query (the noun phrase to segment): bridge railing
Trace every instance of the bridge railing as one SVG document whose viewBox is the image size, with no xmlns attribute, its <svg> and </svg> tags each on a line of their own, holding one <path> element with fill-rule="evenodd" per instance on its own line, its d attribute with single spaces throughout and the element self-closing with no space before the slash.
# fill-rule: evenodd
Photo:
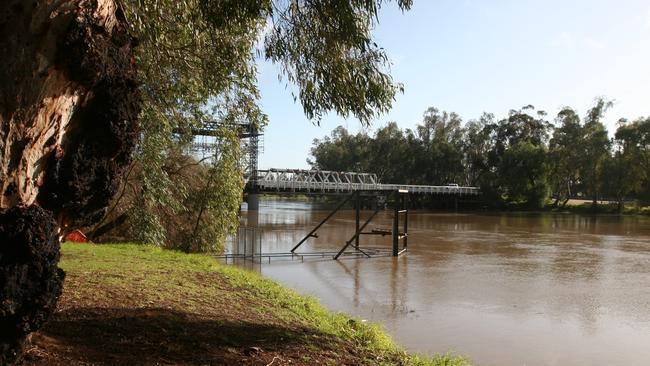
<svg viewBox="0 0 650 366">
<path fill-rule="evenodd" d="M 411 185 L 395 184 L 380 184 L 375 174 L 363 173 L 289 169 L 270 169 L 260 171 L 255 182 L 256 187 L 264 191 L 296 191 L 319 192 L 350 192 L 362 190 L 391 191 L 403 189 L 413 193 L 436 194 L 476 195 L 480 194 L 480 189 L 476 187 L 464 187 L 452 185 L 444 186 Z"/>
<path fill-rule="evenodd" d="M 257 181 L 257 186 L 260 188 L 272 190 L 296 190 L 319 191 L 349 192 L 363 190 L 382 190 L 382 184 L 358 183 L 323 182 L 308 182 L 286 181 Z"/>
<path fill-rule="evenodd" d="M 441 194 L 453 194 L 476 195 L 480 194 L 480 188 L 476 187 L 452 186 L 438 186 L 416 185 L 383 184 L 381 183 L 382 189 L 389 190 L 408 190 L 409 192 L 418 193 Z"/>
</svg>

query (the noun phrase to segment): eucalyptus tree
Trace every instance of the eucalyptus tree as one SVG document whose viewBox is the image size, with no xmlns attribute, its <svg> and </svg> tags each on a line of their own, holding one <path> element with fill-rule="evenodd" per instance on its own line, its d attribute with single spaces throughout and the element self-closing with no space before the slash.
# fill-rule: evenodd
<svg viewBox="0 0 650 366">
<path fill-rule="evenodd" d="M 420 184 L 423 182 L 422 175 L 422 160 L 424 156 L 422 144 L 421 144 L 415 131 L 411 129 L 406 129 L 404 132 L 404 145 L 403 149 L 405 158 L 401 162 L 400 166 L 403 173 L 403 181 L 396 181 L 397 183 L 412 184 Z"/>
<path fill-rule="evenodd" d="M 489 164 L 489 152 L 493 149 L 495 141 L 491 136 L 491 129 L 486 126 L 494 125 L 494 115 L 490 113 L 483 113 L 481 117 L 477 120 L 470 120 L 465 127 L 464 143 L 463 147 L 464 155 L 464 164 L 466 168 L 466 175 L 467 173 L 466 183 L 471 186 L 483 186 L 487 181 L 491 181 L 490 175 L 493 173 Z"/>
<path fill-rule="evenodd" d="M 227 126 L 244 120 L 261 125 L 266 121 L 256 104 L 258 93 L 255 83 L 255 65 L 251 51 L 264 24 L 262 3 L 252 7 L 230 1 L 212 3 L 197 0 L 181 1 L 164 0 L 154 1 L 124 0 L 123 5 L 132 32 L 139 41 L 136 56 L 143 99 L 142 112 L 139 117 L 142 128 L 136 155 L 135 193 L 129 201 L 118 200 L 112 204 L 127 217 L 133 241 L 161 244 L 178 238 L 170 238 L 168 228 L 174 227 L 163 218 L 187 215 L 194 205 L 185 203 L 193 188 L 184 180 L 179 169 L 169 169 L 184 144 L 191 142 L 191 129 L 211 120 L 217 120 Z M 216 210 L 222 210 L 240 199 L 243 181 L 234 187 L 223 184 L 212 185 L 213 191 L 221 191 L 212 203 Z M 215 158 L 208 161 L 214 165 L 233 164 L 220 161 L 227 157 L 237 159 L 237 153 L 214 151 Z M 220 133 L 214 138 L 218 140 L 230 139 L 231 143 L 217 143 L 216 146 L 238 146 L 231 141 L 236 135 Z M 236 215 L 231 214 L 228 221 L 211 223 L 224 228 L 231 227 Z M 223 174 L 223 179 L 229 175 L 240 176 L 237 170 Z M 180 131 L 186 133 L 175 137 L 173 131 Z M 197 210 L 195 216 L 203 216 Z"/>
<path fill-rule="evenodd" d="M 612 158 L 608 160 L 605 166 L 607 170 L 604 175 L 603 179 L 609 182 L 609 190 L 616 197 L 620 212 L 623 208 L 623 202 L 628 195 L 642 193 L 643 185 L 647 183 L 650 176 L 650 118 L 646 119 L 643 118 L 630 122 L 624 119 L 619 121 L 619 126 L 616 131 L 614 141 L 614 153 Z"/>
<path fill-rule="evenodd" d="M 135 42 L 128 33 L 125 19 L 113 1 L 61 1 L 5 0 L 0 3 L 0 46 L 3 64 L 0 68 L 0 365 L 19 362 L 24 341 L 29 333 L 39 329 L 53 312 L 62 289 L 64 274 L 58 267 L 60 237 L 76 227 L 89 224 L 101 217 L 118 184 L 116 179 L 130 162 L 137 135 L 137 119 L 140 109 L 136 67 L 132 59 Z"/>
<path fill-rule="evenodd" d="M 491 150 L 488 155 L 488 164 L 494 172 L 491 189 L 505 200 L 517 203 L 524 201 L 531 206 L 538 207 L 543 203 L 548 192 L 547 167 L 545 156 L 551 124 L 546 120 L 546 113 L 542 111 L 535 111 L 534 106 L 528 105 L 518 110 L 511 110 L 507 118 L 501 120 L 495 124 L 485 125 L 486 133 L 491 135 L 494 142 Z"/>
<path fill-rule="evenodd" d="M 551 184 L 555 198 L 554 206 L 562 200 L 564 206 L 571 196 L 576 193 L 576 186 L 579 181 L 579 177 L 580 165 L 582 157 L 582 147 L 583 131 L 579 115 L 573 109 L 566 107 L 560 111 L 555 119 L 557 126 L 554 130 L 553 135 L 549 143 L 549 183 Z"/>
<path fill-rule="evenodd" d="M 103 215 L 135 153 L 143 177 L 132 212 L 144 222 L 139 240 L 160 243 L 165 237 L 163 223 L 148 210 L 161 205 L 191 216 L 200 226 L 209 223 L 205 210 L 233 212 L 241 194 L 241 180 L 226 182 L 215 177 L 238 176 L 236 134 L 226 131 L 216 133 L 222 147 L 215 155 L 204 190 L 217 193 L 189 205 L 182 203 L 187 193 L 180 189 L 180 198 L 171 195 L 174 184 L 164 168 L 165 160 L 178 149 L 176 143 L 190 141 L 188 130 L 209 120 L 217 120 L 227 126 L 243 120 L 262 125 L 266 119 L 257 104 L 255 45 L 269 25 L 260 54 L 279 65 L 286 80 L 292 83 L 308 117 L 317 120 L 328 111 L 358 118 L 363 124 L 390 108 L 394 95 L 402 87 L 390 78 L 386 53 L 370 38 L 383 0 L 297 0 L 293 1 L 177 0 L 8 0 L 0 3 L 0 47 L 3 51 L 3 66 L 0 73 L 0 242 L 4 244 L 0 249 L 0 363 L 13 362 L 19 357 L 26 334 L 39 328 L 54 310 L 64 276 L 57 267 L 60 237 L 70 230 L 97 222 Z M 214 230 L 223 233 L 236 224 L 236 215 L 229 214 L 218 220 Z M 412 0 L 396 0 L 402 10 L 410 8 Z M 187 132 L 172 138 L 174 131 Z M 215 239 L 223 234 L 207 235 Z"/>
<path fill-rule="evenodd" d="M 422 147 L 421 163 L 423 175 L 422 184 L 433 184 L 464 183 L 465 173 L 463 162 L 463 135 L 462 120 L 458 114 L 451 112 L 441 111 L 431 106 L 425 111 L 422 123 L 415 128 Z"/>
<path fill-rule="evenodd" d="M 537 146 L 544 145 L 548 137 L 548 133 L 550 125 L 543 117 L 547 114 L 541 110 L 535 113 L 535 109 L 533 105 L 528 105 L 518 110 L 510 110 L 507 118 L 502 119 L 497 122 L 484 125 L 484 134 L 491 137 L 493 142 L 492 147 L 488 155 L 489 165 L 493 167 L 498 167 L 504 154 L 507 149 L 519 143 L 525 142 Z"/>
<path fill-rule="evenodd" d="M 514 203 L 523 203 L 531 208 L 539 209 L 543 207 L 549 192 L 549 188 L 547 179 L 548 171 L 546 157 L 546 147 L 539 145 L 535 145 L 527 141 L 519 142 L 507 149 L 504 154 L 499 167 L 499 176 L 503 197 L 506 201 Z"/>
<path fill-rule="evenodd" d="M 395 122 L 390 122 L 385 126 L 378 129 L 368 144 L 368 158 L 367 171 L 377 174 L 380 181 L 388 183 L 402 183 L 408 180 L 406 174 L 408 170 L 405 164 L 414 157 L 408 155 L 406 140 L 403 132 Z"/>
<path fill-rule="evenodd" d="M 369 166 L 369 153 L 370 137 L 365 133 L 351 134 L 342 126 L 338 126 L 327 136 L 321 139 L 314 139 L 311 151 L 312 159 L 306 160 L 314 169 L 338 171 L 368 172 Z"/>
<path fill-rule="evenodd" d="M 592 207 L 596 207 L 599 196 L 601 181 L 600 179 L 604 161 L 610 155 L 611 142 L 609 139 L 607 130 L 602 120 L 607 110 L 613 106 L 613 103 L 602 98 L 597 98 L 594 105 L 588 112 L 584 120 L 583 131 L 583 135 L 580 143 L 581 149 L 580 153 L 581 157 L 580 178 L 585 188 L 586 192 L 592 199 Z"/>
<path fill-rule="evenodd" d="M 650 205 L 650 117 L 646 117 L 645 119 L 642 118 L 638 119 L 632 123 L 634 125 L 637 132 L 635 135 L 637 136 L 635 149 L 637 149 L 639 156 L 639 162 L 644 171 L 644 176 L 640 188 L 637 193 L 637 196 L 643 205 Z"/>
<path fill-rule="evenodd" d="M 215 120 L 227 127 L 246 122 L 262 128 L 268 121 L 258 105 L 259 92 L 256 83 L 256 65 L 261 59 L 273 62 L 280 66 L 280 77 L 292 86 L 294 98 L 302 104 L 306 116 L 317 123 L 326 112 L 331 111 L 345 117 L 352 116 L 367 124 L 380 113 L 387 111 L 401 85 L 393 81 L 388 72 L 389 62 L 387 55 L 371 38 L 371 31 L 376 24 L 379 10 L 386 1 L 338 1 L 312 0 L 290 1 L 189 0 L 185 1 L 165 0 L 154 1 L 124 0 L 124 7 L 133 30 L 140 42 L 137 53 L 144 100 L 141 122 L 143 128 L 137 156 L 139 185 L 137 199 L 127 202 L 115 202 L 128 217 L 134 240 L 185 247 L 182 238 L 169 235 L 169 223 L 162 218 L 182 216 L 217 217 L 221 220 L 201 219 L 201 226 L 213 226 L 199 232 L 221 232 L 216 236 L 221 242 L 228 230 L 237 227 L 237 210 L 232 210 L 241 200 L 242 180 L 234 181 L 228 177 L 241 177 L 241 167 L 234 163 L 240 156 L 236 135 L 221 129 L 214 137 L 217 141 L 213 159 L 205 161 L 213 165 L 233 167 L 231 171 L 219 170 L 219 176 L 207 175 L 218 181 L 209 186 L 213 193 L 208 216 L 188 198 L 199 197 L 190 192 L 196 189 L 168 170 L 170 151 L 178 150 L 178 145 L 190 143 L 192 128 Z M 398 0 L 398 5 L 403 11 L 411 7 L 411 0 Z M 213 242 L 213 235 L 205 238 L 206 242 Z M 172 133 L 185 132 L 179 136 Z"/>
<path fill-rule="evenodd" d="M 549 132 L 552 126 L 545 118 L 546 112 L 540 110 L 535 112 L 535 107 L 531 105 L 527 105 L 518 110 L 511 110 L 507 118 L 499 121 L 497 132 L 498 143 L 504 147 L 513 146 L 521 142 L 526 142 L 536 146 L 543 146 L 548 142 Z"/>
</svg>

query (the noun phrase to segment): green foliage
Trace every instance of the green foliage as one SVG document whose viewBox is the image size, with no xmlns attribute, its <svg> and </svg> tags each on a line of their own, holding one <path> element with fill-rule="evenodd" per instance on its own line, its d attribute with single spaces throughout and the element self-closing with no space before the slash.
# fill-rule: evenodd
<svg viewBox="0 0 650 366">
<path fill-rule="evenodd" d="M 472 152 L 470 170 L 473 176 L 477 176 L 473 184 L 480 186 L 487 202 L 499 204 L 503 201 L 508 203 L 521 204 L 534 208 L 539 207 L 546 200 L 547 192 L 546 183 L 539 180 L 546 175 L 543 163 L 539 158 L 539 149 L 545 149 L 550 128 L 549 122 L 545 120 L 546 113 L 542 111 L 536 111 L 532 105 L 528 105 L 518 110 L 510 110 L 508 117 L 495 122 L 492 115 L 484 115 L 478 125 L 483 127 L 481 131 L 474 127 L 467 136 L 472 139 L 467 143 L 466 151 Z M 528 162 L 517 159 L 535 158 L 535 161 Z M 521 175 L 525 169 L 533 169 L 526 174 Z M 473 147 L 472 144 L 477 144 L 478 148 Z"/>
<path fill-rule="evenodd" d="M 193 160 L 182 152 L 191 140 L 191 129 L 215 120 L 231 126 L 238 120 L 246 120 L 262 126 L 266 118 L 255 104 L 259 94 L 256 87 L 254 55 L 252 51 L 265 22 L 261 10 L 247 9 L 235 2 L 219 2 L 210 6 L 206 2 L 197 0 L 181 1 L 147 1 L 125 0 L 123 6 L 132 31 L 139 41 L 136 55 L 142 87 L 143 107 L 140 119 L 142 130 L 131 194 L 122 197 L 114 204 L 127 214 L 131 237 L 135 241 L 170 246 L 183 241 L 183 249 L 195 250 L 218 249 L 224 236 L 237 222 L 236 216 L 231 213 L 212 217 L 213 207 L 227 208 L 234 211 L 242 196 L 231 193 L 234 183 L 224 178 L 234 176 L 241 182 L 241 170 L 238 164 L 239 145 L 232 143 L 232 131 L 214 136 L 219 149 L 205 165 L 207 173 L 194 172 L 191 179 L 178 168 L 174 159 Z M 197 187 L 207 187 L 219 195 L 205 195 L 197 202 Z M 209 224 L 193 230 L 185 227 L 191 223 L 206 223 L 205 217 L 215 218 Z M 218 21 L 219 14 L 230 17 L 233 21 Z M 193 234 L 193 241 L 179 240 Z M 188 219 L 181 224 L 177 221 L 180 216 Z"/>
<path fill-rule="evenodd" d="M 399 128 L 396 123 L 392 122 L 379 129 L 369 144 L 366 144 L 366 152 L 369 157 L 369 165 L 375 167 L 375 171 L 379 178 L 385 181 L 394 181 L 404 179 L 402 172 L 404 160 L 404 156 L 406 156 L 408 147 L 405 143 L 403 132 Z"/>
<path fill-rule="evenodd" d="M 525 202 L 530 208 L 542 208 L 549 193 L 547 178 L 546 149 L 542 146 L 538 146 L 526 141 L 515 144 L 505 151 L 499 167 L 499 173 L 500 184 L 507 201 L 512 202 Z"/>
<path fill-rule="evenodd" d="M 484 201 L 495 205 L 506 204 L 537 209 L 543 207 L 549 197 L 555 198 L 554 206 L 566 205 L 570 197 L 593 197 L 606 196 L 620 201 L 631 196 L 650 201 L 650 118 L 630 122 L 622 120 L 614 141 L 615 152 L 602 121 L 610 103 L 599 97 L 589 111 L 583 124 L 577 112 L 568 107 L 563 108 L 555 118 L 555 127 L 546 120 L 546 113 L 529 105 L 517 110 L 511 110 L 507 117 L 496 121 L 494 115 L 485 113 L 477 120 L 471 120 L 464 124 L 458 115 L 429 108 L 415 130 L 400 130 L 395 122 L 379 129 L 372 137 L 365 133 L 350 135 L 343 127 L 339 127 L 327 138 L 315 140 L 311 152 L 313 159 L 309 161 L 315 169 L 374 172 L 385 183 L 442 185 L 452 182 L 481 188 Z"/>
<path fill-rule="evenodd" d="M 298 95 L 307 117 L 319 119 L 326 111 L 333 110 L 345 117 L 353 115 L 363 123 L 368 123 L 376 114 L 389 110 L 397 90 L 402 89 L 401 85 L 396 85 L 386 70 L 389 63 L 386 53 L 371 38 L 371 32 L 378 18 L 378 13 L 383 1 L 379 0 L 300 0 L 288 2 L 274 2 L 271 14 L 272 29 L 265 39 L 265 57 L 280 65 L 284 76 L 298 87 Z M 412 0 L 399 0 L 398 5 L 403 11 L 410 8 Z"/>
<path fill-rule="evenodd" d="M 462 119 L 455 113 L 441 112 L 435 108 L 430 108 L 425 112 L 422 125 L 416 127 L 416 132 L 421 142 L 421 152 L 423 159 L 418 163 L 420 167 L 424 165 L 427 169 L 418 169 L 424 173 L 418 181 L 423 182 L 437 181 L 441 184 L 465 182 L 463 159 L 463 136 L 464 132 L 461 127 Z"/>
<path fill-rule="evenodd" d="M 582 128 L 578 114 L 570 108 L 565 107 L 558 114 L 556 118 L 557 126 L 550 141 L 549 148 L 549 157 L 550 166 L 549 183 L 553 188 L 553 192 L 556 199 L 555 206 L 562 199 L 564 206 L 568 200 L 576 189 L 579 179 L 580 162 L 582 158 Z"/>
<path fill-rule="evenodd" d="M 122 0 L 121 5 L 133 33 L 139 42 L 136 52 L 143 102 L 140 119 L 142 130 L 137 156 L 128 193 L 117 198 L 104 223 L 124 215 L 133 240 L 180 248 L 187 251 L 218 250 L 226 234 L 238 224 L 236 214 L 241 200 L 242 168 L 239 162 L 239 145 L 234 134 L 237 123 L 251 123 L 262 129 L 268 120 L 258 107 L 259 94 L 256 83 L 257 48 L 261 46 L 265 58 L 279 64 L 283 75 L 295 85 L 307 116 L 316 120 L 330 110 L 344 116 L 353 115 L 366 124 L 374 116 L 389 109 L 396 91 L 401 88 L 388 74 L 388 60 L 384 51 L 372 41 L 371 32 L 376 23 L 382 0 L 347 1 L 314 0 L 305 1 L 175 0 Z M 185 151 L 193 138 L 190 131 L 216 121 L 232 129 L 215 133 L 216 150 L 213 157 L 201 163 L 191 174 L 177 166 L 175 159 L 195 165 Z M 397 0 L 398 5 L 403 11 L 411 7 L 411 0 Z"/>
<path fill-rule="evenodd" d="M 402 131 L 394 121 L 377 130 L 372 137 L 363 132 L 351 136 L 344 127 L 337 127 L 331 135 L 320 140 L 315 139 L 311 152 L 314 159 L 308 161 L 314 168 L 326 170 L 369 172 L 376 173 L 381 181 L 414 184 L 424 184 L 433 180 L 440 184 L 455 182 L 464 182 L 464 173 L 462 147 L 463 130 L 460 126 L 462 120 L 455 114 L 450 114 L 431 108 L 425 114 L 423 124 L 416 127 L 416 132 L 408 130 Z"/>
<path fill-rule="evenodd" d="M 369 167 L 366 165 L 362 165 L 362 161 L 366 163 L 368 156 L 368 143 L 370 140 L 366 134 L 360 133 L 356 135 L 350 135 L 344 127 L 340 126 L 332 131 L 330 135 L 325 137 L 321 140 L 315 139 L 313 143 L 312 155 L 316 159 L 312 161 L 308 159 L 308 163 L 317 168 L 326 170 L 362 172 Z"/>
<path fill-rule="evenodd" d="M 583 135 L 579 143 L 582 148 L 580 166 L 580 173 L 581 179 L 585 187 L 585 192 L 592 197 L 594 207 L 598 199 L 601 186 L 600 174 L 603 170 L 603 164 L 609 154 L 611 146 L 607 131 L 602 121 L 605 112 L 612 106 L 612 102 L 608 102 L 602 98 L 598 98 L 594 107 L 589 110 L 583 126 Z"/>
<path fill-rule="evenodd" d="M 203 184 L 187 194 L 182 222 L 192 222 L 191 226 L 180 233 L 174 247 L 187 252 L 221 252 L 227 235 L 236 229 L 238 220 L 238 214 L 244 183 L 240 176 L 232 172 L 239 172 L 237 164 L 239 160 L 239 140 L 236 134 L 222 127 L 220 141 L 216 148 L 217 154 L 213 157 L 214 162 L 209 168 L 202 171 L 198 180 Z"/>
<path fill-rule="evenodd" d="M 623 201 L 628 195 L 632 194 L 645 199 L 650 176 L 650 118 L 646 119 L 641 119 L 631 122 L 624 120 L 619 121 L 620 125 L 615 134 L 614 143 L 614 155 L 605 160 L 602 180 L 605 185 L 604 190 L 614 195 L 619 203 L 619 210 L 623 210 Z"/>
<path fill-rule="evenodd" d="M 492 137 L 492 130 L 487 127 L 494 124 L 494 114 L 485 113 L 477 120 L 470 120 L 465 127 L 465 134 L 463 142 L 463 146 L 464 164 L 466 168 L 467 180 L 468 185 L 473 186 L 480 186 L 492 180 L 490 176 L 491 172 L 489 168 L 489 154 L 494 148 L 495 141 Z"/>
</svg>

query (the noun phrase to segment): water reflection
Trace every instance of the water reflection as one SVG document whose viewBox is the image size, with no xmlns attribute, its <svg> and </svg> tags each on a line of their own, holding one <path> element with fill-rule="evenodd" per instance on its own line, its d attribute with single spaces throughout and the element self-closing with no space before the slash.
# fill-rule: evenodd
<svg viewBox="0 0 650 366">
<path fill-rule="evenodd" d="M 636 217 L 516 214 L 506 215 L 477 215 L 418 213 L 409 218 L 409 251 L 406 256 L 368 259 L 282 261 L 251 267 L 304 293 L 315 295 L 328 307 L 382 323 L 399 342 L 418 352 L 443 352 L 451 349 L 470 356 L 482 365 L 543 365 L 650 364 L 650 358 L 650 271 L 650 217 Z M 242 220 L 263 230 L 264 251 L 286 252 L 329 212 L 304 202 L 272 201 L 263 203 L 258 217 L 244 214 Z M 321 229 L 318 238 L 309 240 L 302 250 L 337 250 L 354 234 L 354 213 L 346 210 Z M 361 245 L 390 247 L 390 237 L 363 237 Z M 391 216 L 381 212 L 369 228 L 391 228 Z"/>
</svg>

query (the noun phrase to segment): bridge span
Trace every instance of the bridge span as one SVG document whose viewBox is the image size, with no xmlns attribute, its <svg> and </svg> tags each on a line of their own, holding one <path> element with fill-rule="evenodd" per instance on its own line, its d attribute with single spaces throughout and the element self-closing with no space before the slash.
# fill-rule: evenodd
<svg viewBox="0 0 650 366">
<path fill-rule="evenodd" d="M 479 195 L 481 190 L 477 187 L 467 187 L 454 184 L 440 186 L 393 184 L 380 183 L 376 174 L 369 173 L 343 172 L 316 170 L 292 169 L 270 169 L 266 170 L 260 170 L 254 179 L 249 179 L 247 183 L 248 192 L 273 193 L 293 192 L 300 193 L 346 193 L 358 191 L 385 191 L 385 192 L 402 190 L 410 193 L 423 194 L 456 195 Z"/>
<path fill-rule="evenodd" d="M 354 201 L 355 217 L 355 233 L 332 258 L 336 259 L 345 254 L 351 245 L 355 254 L 362 254 L 369 257 L 373 256 L 368 249 L 359 247 L 359 240 L 361 235 L 392 235 L 392 256 L 396 257 L 407 251 L 408 235 L 409 194 L 446 195 L 453 196 L 456 205 L 458 196 L 475 196 L 480 194 L 480 189 L 476 187 L 465 187 L 452 184 L 441 186 L 394 184 L 380 183 L 376 174 L 366 173 L 295 169 L 269 169 L 267 170 L 257 170 L 254 176 L 249 177 L 246 184 L 248 209 L 251 213 L 259 210 L 259 193 L 288 194 L 292 193 L 315 194 L 335 194 L 343 196 L 336 208 L 329 214 L 286 254 L 294 256 L 297 249 L 309 238 L 317 237 L 316 231 L 349 201 Z M 363 231 L 382 208 L 387 206 L 380 204 L 390 197 L 393 201 L 393 225 L 392 230 L 383 230 L 377 229 L 369 231 Z M 361 225 L 361 195 L 371 195 L 375 201 L 375 210 Z M 402 243 L 401 250 L 398 244 Z"/>
</svg>

